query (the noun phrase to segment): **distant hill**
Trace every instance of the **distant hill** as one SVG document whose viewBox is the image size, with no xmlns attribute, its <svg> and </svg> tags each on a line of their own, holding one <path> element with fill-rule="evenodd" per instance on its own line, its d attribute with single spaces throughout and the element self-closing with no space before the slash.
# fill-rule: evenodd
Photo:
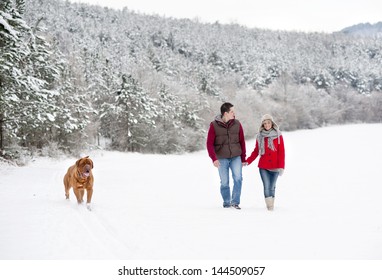
<svg viewBox="0 0 382 280">
<path fill-rule="evenodd" d="M 362 23 L 348 27 L 344 28 L 339 32 L 346 34 L 359 36 L 366 37 L 373 37 L 377 36 L 378 37 L 382 37 L 382 22 L 378 22 L 374 24 L 366 23 Z"/>
<path fill-rule="evenodd" d="M 238 24 L 202 23 L 197 20 L 168 18 L 157 15 L 146 15 L 124 9 L 118 10 L 64 0 L 38 0 L 20 1 L 0 0 L 0 17 L 0 157 L 14 159 L 26 149 L 31 152 L 37 149 L 45 153 L 61 149 L 76 154 L 92 145 L 95 149 L 107 142 L 107 148 L 115 150 L 151 153 L 174 153 L 191 152 L 204 148 L 206 130 L 223 102 L 228 101 L 240 108 L 240 120 L 248 135 L 256 135 L 259 117 L 266 113 L 272 114 L 285 131 L 346 123 L 369 122 L 382 123 L 382 36 L 370 37 L 353 36 L 340 32 L 330 34 L 322 32 L 289 32 L 245 27 Z M 16 145 L 20 145 L 19 151 L 12 148 Z M 4 157 L 2 145 L 7 149 Z"/>
</svg>

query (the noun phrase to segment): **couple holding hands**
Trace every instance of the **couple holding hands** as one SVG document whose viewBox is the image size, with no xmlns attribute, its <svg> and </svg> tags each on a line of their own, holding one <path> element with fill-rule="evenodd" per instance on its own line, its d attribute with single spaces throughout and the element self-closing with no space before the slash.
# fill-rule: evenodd
<svg viewBox="0 0 382 280">
<path fill-rule="evenodd" d="M 261 124 L 256 139 L 256 147 L 247 159 L 244 132 L 241 123 L 235 117 L 234 106 L 228 102 L 223 104 L 220 108 L 221 112 L 210 125 L 207 138 L 207 149 L 214 166 L 218 168 L 220 179 L 220 190 L 223 200 L 223 208 L 231 208 L 240 209 L 240 199 L 242 184 L 242 167 L 251 164 L 260 155 L 258 166 L 261 178 L 263 183 L 265 202 L 268 210 L 272 211 L 274 207 L 275 192 L 277 177 L 282 175 L 285 165 L 285 152 L 283 138 L 278 126 L 273 120 L 272 116 L 268 114 L 264 115 L 261 119 Z M 234 185 L 233 184 L 232 196 L 229 184 L 229 169 L 231 169 Z"/>
</svg>

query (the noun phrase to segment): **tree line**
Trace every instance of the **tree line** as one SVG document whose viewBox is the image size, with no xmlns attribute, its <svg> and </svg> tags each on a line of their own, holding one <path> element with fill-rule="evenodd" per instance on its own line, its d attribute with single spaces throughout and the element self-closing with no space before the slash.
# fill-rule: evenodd
<svg viewBox="0 0 382 280">
<path fill-rule="evenodd" d="M 124 151 L 167 153 L 195 151 L 203 147 L 208 124 L 218 112 L 220 104 L 225 101 L 233 102 L 249 138 L 254 136 L 260 116 L 265 113 L 273 114 L 284 130 L 290 130 L 319 127 L 324 125 L 354 122 L 381 122 L 380 110 L 382 103 L 382 49 L 381 38 L 361 38 L 339 33 L 332 34 L 274 31 L 246 27 L 235 24 L 202 24 L 196 20 L 165 18 L 160 16 L 140 14 L 126 8 L 119 10 L 55 0 L 3 0 L 0 4 L 0 148 L 3 157 L 17 157 L 20 151 L 41 151 L 48 147 L 75 153 L 86 147 L 100 147 Z"/>
</svg>

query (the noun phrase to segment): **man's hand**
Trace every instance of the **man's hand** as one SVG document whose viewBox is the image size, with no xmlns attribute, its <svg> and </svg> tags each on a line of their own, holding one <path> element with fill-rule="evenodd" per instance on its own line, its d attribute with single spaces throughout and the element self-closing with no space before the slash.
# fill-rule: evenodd
<svg viewBox="0 0 382 280">
<path fill-rule="evenodd" d="M 215 160 L 213 163 L 214 166 L 218 168 L 219 168 L 220 164 L 219 160 Z"/>
</svg>

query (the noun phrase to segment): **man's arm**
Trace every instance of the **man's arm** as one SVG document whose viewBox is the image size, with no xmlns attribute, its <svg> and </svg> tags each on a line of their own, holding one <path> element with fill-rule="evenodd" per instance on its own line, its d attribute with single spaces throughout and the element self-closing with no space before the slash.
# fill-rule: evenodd
<svg viewBox="0 0 382 280">
<path fill-rule="evenodd" d="M 218 160 L 216 156 L 214 145 L 215 140 L 215 136 L 216 136 L 213 124 L 211 122 L 209 129 L 207 137 L 207 141 L 206 143 L 207 149 L 209 156 L 213 162 L 217 161 Z"/>
</svg>

